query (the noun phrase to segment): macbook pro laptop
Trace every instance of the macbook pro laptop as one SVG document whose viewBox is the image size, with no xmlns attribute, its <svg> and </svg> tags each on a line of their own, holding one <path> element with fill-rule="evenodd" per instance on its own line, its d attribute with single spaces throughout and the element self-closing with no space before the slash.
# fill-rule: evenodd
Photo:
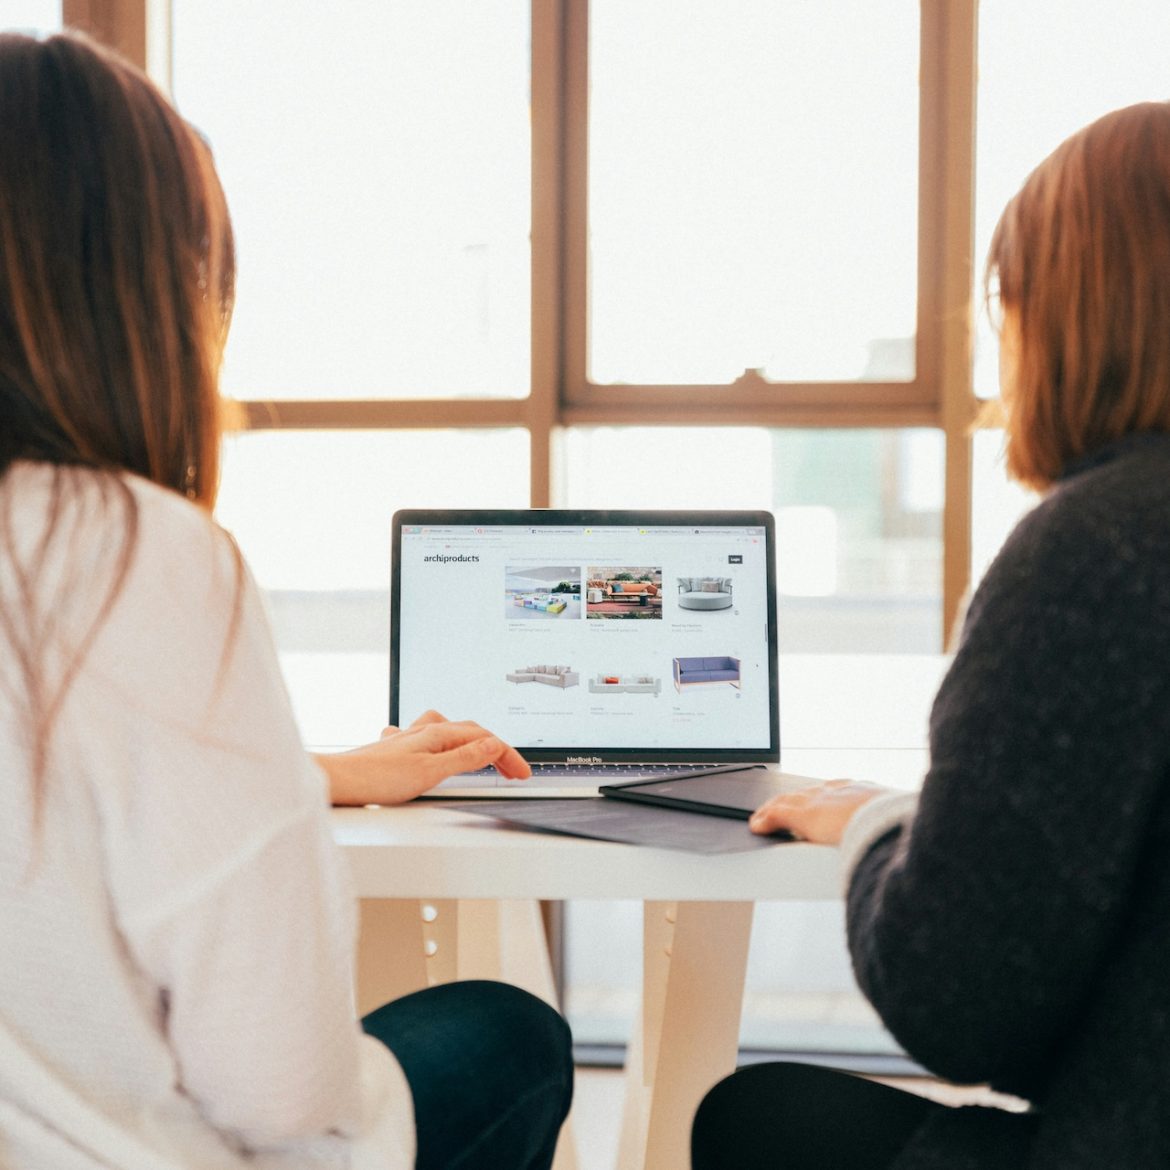
<svg viewBox="0 0 1170 1170">
<path fill-rule="evenodd" d="M 517 748 L 533 767 L 532 779 L 511 782 L 492 770 L 448 778 L 428 794 L 435 797 L 596 796 L 601 785 L 641 779 L 662 779 L 779 764 L 779 738 L 774 521 L 767 511 L 690 511 L 482 510 L 403 510 L 393 516 L 389 723 L 405 727 L 427 710 L 478 722 Z"/>
</svg>

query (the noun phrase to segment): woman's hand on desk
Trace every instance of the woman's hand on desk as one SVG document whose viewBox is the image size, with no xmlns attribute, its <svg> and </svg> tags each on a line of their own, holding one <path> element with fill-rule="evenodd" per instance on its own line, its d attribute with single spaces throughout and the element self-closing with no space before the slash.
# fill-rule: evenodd
<svg viewBox="0 0 1170 1170">
<path fill-rule="evenodd" d="M 773 797 L 753 813 L 749 821 L 750 830 L 762 836 L 781 830 L 789 830 L 799 839 L 822 844 L 838 844 L 849 821 L 858 808 L 888 790 L 872 783 L 841 779 L 829 781 Z"/>
<path fill-rule="evenodd" d="M 504 776 L 514 779 L 528 778 L 532 771 L 517 751 L 472 721 L 453 722 L 430 710 L 407 728 L 387 727 L 378 741 L 346 752 L 313 756 L 328 776 L 332 805 L 398 804 L 411 800 L 449 776 L 494 765 Z"/>
</svg>

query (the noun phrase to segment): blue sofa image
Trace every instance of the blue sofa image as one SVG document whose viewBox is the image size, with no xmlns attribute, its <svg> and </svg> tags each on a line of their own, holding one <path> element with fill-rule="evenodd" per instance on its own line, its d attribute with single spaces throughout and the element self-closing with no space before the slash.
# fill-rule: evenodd
<svg viewBox="0 0 1170 1170">
<path fill-rule="evenodd" d="M 740 659 L 729 656 L 716 657 L 685 657 L 673 659 L 673 675 L 676 688 L 681 694 L 683 686 L 702 683 L 727 683 L 737 688 L 740 686 Z"/>
</svg>

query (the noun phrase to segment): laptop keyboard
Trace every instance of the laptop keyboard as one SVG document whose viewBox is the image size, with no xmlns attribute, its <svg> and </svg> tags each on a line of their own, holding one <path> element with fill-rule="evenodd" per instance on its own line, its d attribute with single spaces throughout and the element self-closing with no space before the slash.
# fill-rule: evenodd
<svg viewBox="0 0 1170 1170">
<path fill-rule="evenodd" d="M 689 773 L 710 771 L 716 765 L 708 764 L 670 764 L 618 763 L 587 765 L 580 765 L 549 763 L 531 763 L 532 779 L 547 779 L 585 777 L 596 779 L 603 782 L 608 779 L 623 779 L 661 775 L 681 775 Z M 492 766 L 465 775 L 499 775 Z"/>
<path fill-rule="evenodd" d="M 498 796 L 504 793 L 534 796 L 544 793 L 559 795 L 595 795 L 602 785 L 646 779 L 683 777 L 687 775 L 740 770 L 764 765 L 736 764 L 700 764 L 638 763 L 634 762 L 591 765 L 532 763 L 532 778 L 522 781 L 505 779 L 492 767 L 450 777 L 442 781 L 422 796 L 443 799 L 452 791 L 461 796 Z"/>
</svg>

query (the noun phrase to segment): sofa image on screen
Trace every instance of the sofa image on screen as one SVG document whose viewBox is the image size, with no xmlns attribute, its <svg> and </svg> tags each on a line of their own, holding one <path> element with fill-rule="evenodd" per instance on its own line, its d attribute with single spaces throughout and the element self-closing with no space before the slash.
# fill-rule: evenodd
<svg viewBox="0 0 1170 1170">
<path fill-rule="evenodd" d="M 721 610 L 732 607 L 732 583 L 729 577 L 678 577 L 678 604 L 680 608 L 692 610 Z"/>
<path fill-rule="evenodd" d="M 554 614 L 564 611 L 566 607 L 566 602 L 564 598 L 553 594 L 539 594 L 530 596 L 520 595 L 514 596 L 513 603 L 516 607 L 533 609 Z"/>
<path fill-rule="evenodd" d="M 673 658 L 673 673 L 675 688 L 681 693 L 683 686 L 713 683 L 727 683 L 738 689 L 740 685 L 740 659 L 729 656 Z"/>
<path fill-rule="evenodd" d="M 621 581 L 607 582 L 605 590 L 605 595 L 612 600 L 639 602 L 642 597 L 650 598 L 658 595 L 658 587 L 651 582 Z"/>
<path fill-rule="evenodd" d="M 661 570 L 658 566 L 591 566 L 587 568 L 585 580 L 587 617 L 661 616 L 662 598 Z"/>
<path fill-rule="evenodd" d="M 589 680 L 588 688 L 591 693 L 648 693 L 658 695 L 661 690 L 661 679 L 652 675 L 636 674 L 619 675 L 600 673 Z"/>
<path fill-rule="evenodd" d="M 506 675 L 507 682 L 520 683 L 537 682 L 557 687 L 566 688 L 579 685 L 579 674 L 571 671 L 568 666 L 542 664 L 523 668 Z"/>
</svg>

